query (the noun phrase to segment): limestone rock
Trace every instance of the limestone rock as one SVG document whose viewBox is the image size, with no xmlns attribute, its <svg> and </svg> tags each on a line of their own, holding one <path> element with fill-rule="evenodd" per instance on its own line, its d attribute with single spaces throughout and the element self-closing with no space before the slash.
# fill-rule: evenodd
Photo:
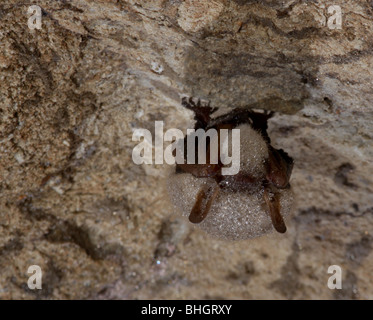
<svg viewBox="0 0 373 320">
<path fill-rule="evenodd" d="M 372 299 L 373 232 L 373 148 L 372 144 L 373 104 L 373 9 L 371 1 L 344 1 L 204 0 L 198 1 L 160 0 L 53 1 L 41 0 L 36 3 L 42 10 L 41 29 L 28 29 L 28 5 L 19 1 L 0 4 L 0 259 L 0 299 L 47 298 L 60 299 L 109 298 L 114 299 L 177 298 L 281 298 Z M 168 198 L 165 181 L 170 169 L 167 165 L 134 165 L 130 154 L 136 143 L 131 138 L 135 128 L 154 129 L 154 121 L 163 120 L 166 128 L 193 128 L 192 113 L 180 107 L 183 94 L 207 99 L 223 114 L 236 107 L 266 109 L 278 112 L 270 122 L 269 133 L 274 147 L 285 149 L 295 160 L 292 183 L 297 200 L 294 218 L 289 221 L 286 235 L 272 235 L 253 240 L 231 243 L 216 240 L 179 222 L 170 227 L 166 238 L 161 236 L 164 225 L 174 217 L 174 208 Z M 327 288 L 328 268 L 331 264 L 343 267 L 343 289 L 338 291 Z M 39 265 L 44 273 L 42 290 L 30 290 L 27 286 L 29 265 Z M 342 14 L 342 29 L 331 29 L 328 21 L 334 16 L 327 9 L 339 4 Z"/>
</svg>

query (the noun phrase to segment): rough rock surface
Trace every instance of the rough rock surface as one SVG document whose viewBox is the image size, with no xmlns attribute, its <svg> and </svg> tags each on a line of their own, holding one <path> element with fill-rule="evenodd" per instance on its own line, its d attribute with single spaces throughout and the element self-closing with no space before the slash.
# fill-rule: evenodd
<svg viewBox="0 0 373 320">
<path fill-rule="evenodd" d="M 373 162 L 373 22 L 373 1 L 237 0 L 128 0 L 53 0 L 23 1 L 14 0 L 0 3 L 0 299 L 92 298 L 97 299 L 186 298 L 365 299 L 373 299 Z M 269 132 L 274 146 L 285 149 L 296 161 L 291 182 L 297 199 L 296 212 L 285 235 L 274 234 L 254 240 L 235 242 L 218 241 L 185 223 L 175 215 L 166 191 L 166 178 L 170 169 L 167 165 L 137 166 L 132 161 L 132 131 L 137 128 L 154 129 L 154 120 L 164 120 L 166 128 L 193 128 L 192 114 L 180 106 L 182 94 L 210 100 L 223 114 L 235 107 L 256 108 L 278 111 L 270 123 Z M 343 271 L 343 290 L 330 290 L 327 285 L 329 265 L 340 265 Z M 29 265 L 39 265 L 43 271 L 43 290 L 30 290 L 27 286 Z M 28 6 L 36 4 L 42 8 L 42 29 L 28 29 Z M 328 7 L 339 4 L 343 12 L 342 29 L 330 29 Z"/>
</svg>

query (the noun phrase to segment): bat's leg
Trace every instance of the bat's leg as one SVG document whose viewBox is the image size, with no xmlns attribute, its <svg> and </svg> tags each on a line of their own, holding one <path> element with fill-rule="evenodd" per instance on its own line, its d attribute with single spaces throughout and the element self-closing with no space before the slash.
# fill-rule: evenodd
<svg viewBox="0 0 373 320">
<path fill-rule="evenodd" d="M 281 217 L 280 209 L 281 211 L 280 204 L 280 194 L 278 193 L 273 193 L 271 196 L 269 192 L 270 191 L 268 187 L 265 187 L 264 192 L 264 199 L 266 203 L 274 228 L 280 233 L 285 233 L 287 229 L 282 216 Z"/>
<path fill-rule="evenodd" d="M 193 98 L 189 98 L 185 97 L 183 98 L 182 99 L 182 105 L 186 108 L 193 111 L 195 113 L 195 117 L 194 117 L 196 121 L 195 128 L 196 130 L 200 128 L 205 129 L 209 123 L 211 119 L 210 116 L 215 110 L 216 112 L 216 108 L 212 108 L 209 103 L 206 105 L 202 105 L 201 101 L 199 99 L 197 103 L 193 102 Z"/>
<path fill-rule="evenodd" d="M 189 217 L 189 221 L 193 223 L 199 223 L 203 221 L 207 215 L 210 209 L 213 202 L 217 196 L 219 192 L 219 186 L 216 184 L 212 186 L 210 185 L 206 185 L 201 188 L 198 193 L 196 201 L 192 209 Z"/>
</svg>

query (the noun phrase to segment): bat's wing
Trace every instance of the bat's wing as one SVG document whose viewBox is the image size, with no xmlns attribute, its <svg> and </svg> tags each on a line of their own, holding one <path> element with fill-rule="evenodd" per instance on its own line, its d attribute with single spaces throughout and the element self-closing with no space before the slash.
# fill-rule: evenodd
<svg viewBox="0 0 373 320">
<path fill-rule="evenodd" d="M 282 149 L 278 150 L 273 148 L 274 147 L 269 146 L 269 157 L 267 161 L 267 173 L 266 177 L 268 181 L 269 181 L 278 188 L 285 188 L 288 186 L 293 166 L 293 159 L 284 151 Z"/>
<path fill-rule="evenodd" d="M 281 217 L 280 208 L 280 203 L 279 199 L 280 195 L 279 193 L 275 193 L 272 195 L 269 194 L 268 188 L 265 188 L 264 195 L 264 199 L 267 205 L 273 225 L 276 230 L 280 233 L 285 233 L 287 229 L 282 216 Z"/>
</svg>

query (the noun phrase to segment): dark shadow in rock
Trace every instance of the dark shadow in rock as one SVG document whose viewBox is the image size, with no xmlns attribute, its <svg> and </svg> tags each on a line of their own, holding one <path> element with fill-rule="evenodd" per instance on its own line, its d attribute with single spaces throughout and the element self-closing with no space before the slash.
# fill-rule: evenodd
<svg viewBox="0 0 373 320">
<path fill-rule="evenodd" d="M 348 270 L 347 269 L 347 273 L 342 283 L 342 289 L 335 289 L 333 295 L 335 299 L 340 300 L 346 300 L 359 299 L 359 296 L 357 284 L 358 280 L 357 276 L 352 271 Z"/>
<path fill-rule="evenodd" d="M 74 223 L 69 221 L 57 221 L 49 230 L 45 237 L 49 242 L 58 243 L 69 242 L 74 243 L 84 250 L 93 260 L 99 260 L 111 258 L 115 260 L 122 260 L 126 256 L 124 248 L 119 243 L 105 243 L 105 241 L 100 241 L 93 239 L 92 234 L 95 232 L 84 226 L 78 226 Z"/>
<path fill-rule="evenodd" d="M 338 167 L 336 174 L 335 172 L 334 180 L 336 184 L 340 186 L 345 187 L 356 189 L 357 187 L 355 184 L 349 181 L 349 176 L 348 178 L 349 173 L 353 171 L 355 168 L 352 164 L 348 163 L 345 163 Z"/>
<path fill-rule="evenodd" d="M 346 247 L 346 255 L 354 264 L 359 265 L 360 265 L 365 258 L 369 255 L 373 248 L 373 237 L 367 235 L 367 236 L 364 235 L 360 240 L 349 244 Z"/>
<path fill-rule="evenodd" d="M 301 282 L 301 270 L 298 263 L 299 255 L 299 250 L 296 243 L 294 241 L 292 248 L 292 253 L 288 256 L 287 261 L 284 265 L 281 270 L 281 277 L 275 281 L 270 284 L 270 288 L 275 290 L 279 292 L 287 299 L 294 299 L 305 290 L 305 286 Z"/>
<path fill-rule="evenodd" d="M 247 261 L 243 263 L 241 263 L 233 270 L 229 272 L 227 276 L 227 280 L 228 280 L 235 283 L 239 285 L 247 285 L 252 276 L 256 273 L 253 261 Z"/>
</svg>

